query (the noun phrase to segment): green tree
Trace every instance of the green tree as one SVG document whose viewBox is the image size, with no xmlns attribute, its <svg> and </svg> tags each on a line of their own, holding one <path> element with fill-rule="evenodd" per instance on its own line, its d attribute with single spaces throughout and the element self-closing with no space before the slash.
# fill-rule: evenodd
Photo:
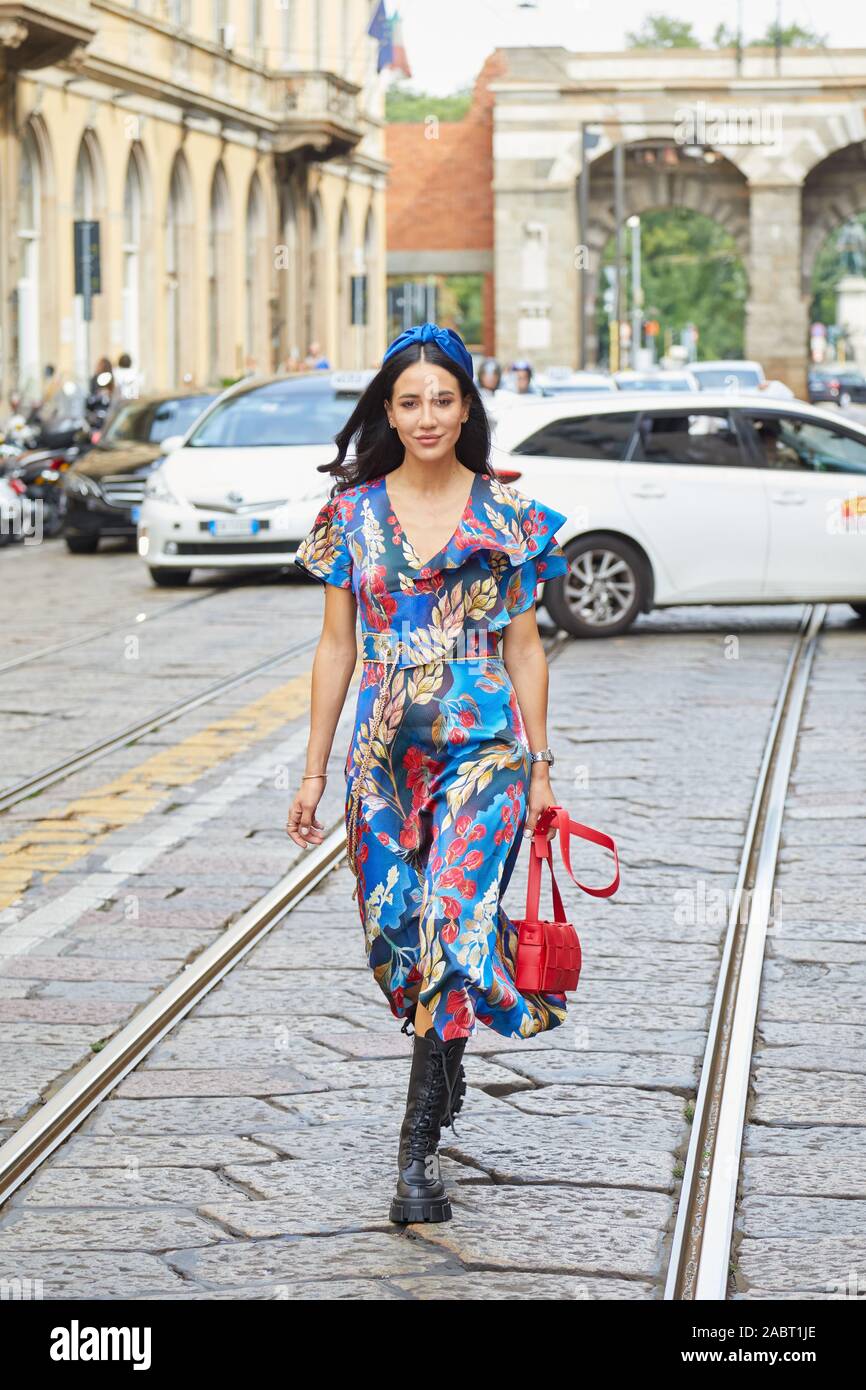
<svg viewBox="0 0 866 1390">
<path fill-rule="evenodd" d="M 719 48 L 735 47 L 737 43 L 737 31 L 729 26 L 725 23 L 721 21 L 713 32 L 712 41 L 713 46 Z"/>
<path fill-rule="evenodd" d="M 847 273 L 842 252 L 837 245 L 842 228 L 840 226 L 826 238 L 816 258 L 813 276 L 813 295 L 810 306 L 810 320 L 822 322 L 828 325 L 835 325 L 837 315 L 836 288 L 840 279 Z M 855 215 L 855 219 L 866 229 L 866 212 L 861 212 Z"/>
<path fill-rule="evenodd" d="M 389 89 L 386 94 L 385 116 L 386 122 L 414 122 L 421 123 L 432 115 L 443 121 L 458 121 L 464 118 L 470 108 L 473 94 L 472 88 L 468 87 L 444 96 L 434 96 L 427 93 L 410 91 L 397 86 Z"/>
<path fill-rule="evenodd" d="M 663 342 L 668 331 L 675 344 L 688 323 L 694 323 L 699 329 L 699 356 L 705 359 L 743 356 L 744 346 L 744 327 L 747 281 L 744 267 L 732 237 L 711 219 L 684 207 L 652 211 L 641 216 L 642 285 L 645 304 L 657 309 L 660 326 L 659 342 Z M 600 347 L 609 343 L 609 329 L 600 293 L 597 305 Z M 610 237 L 601 264 L 614 264 L 615 241 Z M 631 309 L 626 295 L 626 314 Z M 625 252 L 628 263 L 628 233 Z"/>
<path fill-rule="evenodd" d="M 646 16 L 640 29 L 625 33 L 625 43 L 627 48 L 701 48 L 700 40 L 694 35 L 692 23 L 667 16 L 659 12 Z"/>
<path fill-rule="evenodd" d="M 765 36 L 749 41 L 749 47 L 763 46 L 772 47 L 779 43 L 781 47 L 788 48 L 796 47 L 809 48 L 826 46 L 827 35 L 820 35 L 814 30 L 805 28 L 796 23 L 779 26 L 775 21 L 768 26 Z"/>
</svg>

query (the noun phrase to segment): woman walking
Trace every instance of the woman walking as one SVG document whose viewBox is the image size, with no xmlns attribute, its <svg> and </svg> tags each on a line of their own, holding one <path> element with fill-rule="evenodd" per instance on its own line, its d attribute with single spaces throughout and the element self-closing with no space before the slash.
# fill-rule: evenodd
<svg viewBox="0 0 866 1390">
<path fill-rule="evenodd" d="M 528 1037 L 561 1024 L 567 1015 L 565 994 L 521 995 L 514 984 L 516 931 L 500 905 L 521 845 L 545 807 L 553 805 L 546 732 L 548 669 L 534 615 L 537 583 L 566 571 L 566 560 L 553 534 L 567 518 L 499 482 L 489 465 L 490 429 L 484 405 L 472 378 L 472 358 L 456 332 L 425 322 L 398 335 L 336 441 L 335 488 L 297 552 L 296 565 L 326 583 L 323 629 L 313 664 L 311 714 L 306 770 L 288 816 L 287 832 L 299 846 L 321 843 L 324 829 L 316 817 L 335 731 L 357 660 L 356 617 L 360 615 L 363 665 L 352 739 L 345 765 L 347 839 L 369 967 L 405 1032 L 413 1026 L 413 1053 L 406 1109 L 399 1138 L 397 1186 L 390 1213 L 393 1221 L 448 1220 L 452 1212 L 437 1161 L 442 1126 L 451 1124 L 465 1093 L 462 1054 L 479 1021 L 506 1037 Z"/>
</svg>

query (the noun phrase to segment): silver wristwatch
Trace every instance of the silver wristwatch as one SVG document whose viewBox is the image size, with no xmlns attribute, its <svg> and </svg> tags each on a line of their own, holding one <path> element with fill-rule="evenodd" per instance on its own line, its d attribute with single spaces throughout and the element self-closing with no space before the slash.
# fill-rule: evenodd
<svg viewBox="0 0 866 1390">
<path fill-rule="evenodd" d="M 532 764 L 540 762 L 545 762 L 552 766 L 555 761 L 554 755 L 550 747 L 535 753 L 531 753 L 530 758 Z"/>
</svg>

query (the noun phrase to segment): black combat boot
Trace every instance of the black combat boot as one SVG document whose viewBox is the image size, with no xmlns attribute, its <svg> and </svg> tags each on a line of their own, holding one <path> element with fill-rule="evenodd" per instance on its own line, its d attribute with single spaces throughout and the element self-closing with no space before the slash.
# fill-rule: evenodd
<svg viewBox="0 0 866 1390">
<path fill-rule="evenodd" d="M 453 1127 L 453 1117 L 461 1110 L 466 1092 L 466 1079 L 462 1059 L 463 1048 L 450 1054 L 449 1071 L 449 1079 L 451 1086 L 451 1093 L 450 1113 L 440 1115 L 440 1122 L 443 1127 Z M 414 1036 L 414 1022 L 418 1003 L 412 1002 L 409 1012 L 404 1020 L 401 1031 L 408 1036 Z M 411 1025 L 413 1032 L 408 1031 Z"/>
<path fill-rule="evenodd" d="M 451 1218 L 452 1210 L 440 1171 L 438 1148 L 443 1120 L 447 1123 L 452 1118 L 451 1093 L 456 1069 L 466 1045 L 466 1038 L 443 1041 L 431 1027 L 425 1035 L 413 1034 L 413 1053 L 405 1114 L 400 1134 L 396 1193 L 391 1203 L 390 1219 L 395 1222 L 445 1221 Z"/>
</svg>

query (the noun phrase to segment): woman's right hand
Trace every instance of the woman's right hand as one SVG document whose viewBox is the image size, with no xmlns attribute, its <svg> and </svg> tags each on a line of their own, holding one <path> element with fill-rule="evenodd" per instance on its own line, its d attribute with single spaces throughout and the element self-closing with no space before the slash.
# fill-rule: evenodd
<svg viewBox="0 0 866 1390">
<path fill-rule="evenodd" d="M 326 777 L 302 779 L 301 787 L 288 812 L 286 831 L 290 838 L 302 848 L 308 848 L 315 844 L 321 844 L 324 838 L 324 827 L 316 818 L 315 811 L 325 789 Z"/>
</svg>

